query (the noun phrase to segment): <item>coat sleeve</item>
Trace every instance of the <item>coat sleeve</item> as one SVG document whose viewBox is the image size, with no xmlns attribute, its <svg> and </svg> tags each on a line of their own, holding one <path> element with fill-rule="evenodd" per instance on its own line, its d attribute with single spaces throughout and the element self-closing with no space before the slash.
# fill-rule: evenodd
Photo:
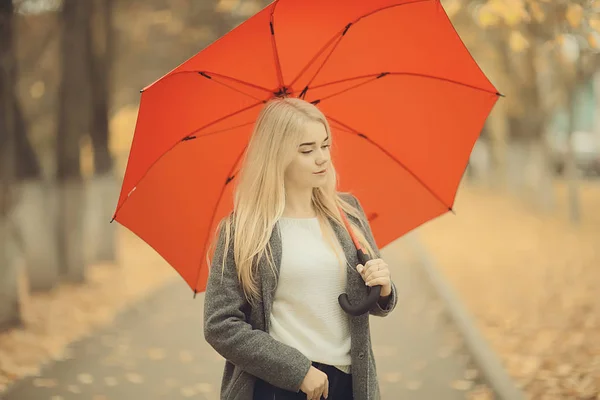
<svg viewBox="0 0 600 400">
<path fill-rule="evenodd" d="M 298 392 L 303 381 L 311 365 L 311 361 L 296 349 L 277 341 L 264 331 L 255 329 L 246 321 L 244 310 L 249 310 L 250 305 L 245 296 L 239 281 L 235 264 L 232 240 L 230 242 L 224 269 L 222 268 L 223 252 L 225 244 L 225 229 L 221 229 L 208 279 L 205 296 L 204 313 L 204 333 L 206 341 L 223 357 L 247 372 L 275 386 L 290 391 Z"/>
<path fill-rule="evenodd" d="M 380 251 L 376 243 L 369 223 L 363 208 L 356 196 L 351 195 L 351 203 L 356 207 L 360 214 L 361 223 L 367 240 L 375 252 L 377 258 L 381 258 Z M 369 313 L 374 316 L 383 317 L 387 316 L 391 312 L 393 311 L 397 303 L 397 288 L 392 280 L 391 287 L 391 293 L 386 307 L 382 308 L 380 304 L 376 303 Z"/>
</svg>

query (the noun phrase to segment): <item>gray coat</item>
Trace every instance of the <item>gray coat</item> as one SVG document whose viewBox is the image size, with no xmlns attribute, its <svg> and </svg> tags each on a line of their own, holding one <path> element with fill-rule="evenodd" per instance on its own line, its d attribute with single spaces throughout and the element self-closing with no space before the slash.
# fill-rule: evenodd
<svg viewBox="0 0 600 400">
<path fill-rule="evenodd" d="M 302 382 L 311 365 L 311 361 L 296 349 L 275 340 L 268 334 L 270 314 L 276 286 L 276 278 L 264 260 L 259 263 L 260 278 L 259 283 L 262 299 L 255 307 L 251 307 L 246 300 L 238 280 L 233 255 L 233 245 L 229 249 L 223 274 L 221 266 L 225 235 L 221 231 L 216 248 L 205 294 L 204 325 L 205 340 L 226 360 L 222 381 L 221 400 L 252 400 L 255 381 L 257 377 L 286 390 L 298 392 Z M 351 356 L 354 400 L 376 400 L 380 398 L 374 357 L 370 337 L 369 314 L 384 317 L 393 310 L 397 302 L 396 288 L 392 283 L 392 292 L 386 310 L 377 305 L 367 314 L 357 317 L 351 317 Z M 347 268 L 347 293 L 352 304 L 364 298 L 367 292 L 364 282 L 355 268 Z M 351 266 L 356 266 L 358 261 L 354 244 L 345 229 L 331 223 Z M 349 215 L 349 219 L 361 224 L 368 240 L 380 256 L 362 208 L 354 196 L 345 194 L 345 200 L 359 209 L 362 216 L 360 221 Z M 280 267 L 282 248 L 277 224 L 271 236 L 270 242 L 277 273 Z"/>
</svg>

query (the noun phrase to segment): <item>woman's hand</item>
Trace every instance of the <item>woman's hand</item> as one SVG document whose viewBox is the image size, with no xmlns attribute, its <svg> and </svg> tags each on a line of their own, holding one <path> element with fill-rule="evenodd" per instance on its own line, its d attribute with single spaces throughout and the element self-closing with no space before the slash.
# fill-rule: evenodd
<svg viewBox="0 0 600 400">
<path fill-rule="evenodd" d="M 387 264 L 383 259 L 377 258 L 379 259 L 373 259 L 368 261 L 364 267 L 361 263 L 357 266 L 357 270 L 361 275 L 367 286 L 373 286 L 382 285 L 380 297 L 386 297 L 391 295 L 391 275 Z"/>
<path fill-rule="evenodd" d="M 302 383 L 300 389 L 303 392 L 307 395 L 307 400 L 321 400 L 321 395 L 327 400 L 329 388 L 328 376 L 325 373 L 318 369 L 313 366 L 311 366 Z"/>
</svg>

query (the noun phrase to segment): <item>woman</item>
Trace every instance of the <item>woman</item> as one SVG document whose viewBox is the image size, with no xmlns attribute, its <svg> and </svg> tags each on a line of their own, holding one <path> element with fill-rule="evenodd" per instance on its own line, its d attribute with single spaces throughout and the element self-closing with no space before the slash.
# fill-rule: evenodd
<svg viewBox="0 0 600 400">
<path fill-rule="evenodd" d="M 380 398 L 369 328 L 369 315 L 387 316 L 396 305 L 396 294 L 387 265 L 381 258 L 362 208 L 355 196 L 336 192 L 336 174 L 330 158 L 331 133 L 327 120 L 317 107 L 300 99 L 284 98 L 270 101 L 260 113 L 250 140 L 235 192 L 233 212 L 220 223 L 205 296 L 204 331 L 207 342 L 226 359 L 220 398 L 233 400 L 272 399 L 338 399 L 371 400 Z M 337 297 L 345 291 L 353 305 L 367 296 L 366 285 L 382 285 L 380 301 L 365 315 L 350 318 L 339 306 Z M 361 245 L 372 258 L 365 266 L 359 264 L 355 247 L 341 217 L 340 208 L 344 213 Z"/>
</svg>

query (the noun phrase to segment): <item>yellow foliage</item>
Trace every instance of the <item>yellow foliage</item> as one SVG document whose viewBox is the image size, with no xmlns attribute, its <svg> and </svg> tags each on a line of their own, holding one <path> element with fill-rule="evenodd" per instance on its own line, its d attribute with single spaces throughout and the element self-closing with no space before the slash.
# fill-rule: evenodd
<svg viewBox="0 0 600 400">
<path fill-rule="evenodd" d="M 536 22 L 540 23 L 544 21 L 545 19 L 545 14 L 539 3 L 536 1 L 531 1 L 530 3 L 530 7 L 532 15 Z"/>
<path fill-rule="evenodd" d="M 525 50 L 529 47 L 529 42 L 523 35 L 520 31 L 515 30 L 511 32 L 509 39 L 509 44 L 512 51 L 517 52 L 521 52 Z"/>
<path fill-rule="evenodd" d="M 215 8 L 215 10 L 219 12 L 228 13 L 232 12 L 234 8 L 238 5 L 239 1 L 237 0 L 219 0 Z"/>
<path fill-rule="evenodd" d="M 572 3 L 568 5 L 566 14 L 566 18 L 570 25 L 574 28 L 578 28 L 581 24 L 582 19 L 583 15 L 583 8 L 578 4 L 574 4 Z"/>
<path fill-rule="evenodd" d="M 453 18 L 457 13 L 460 10 L 461 6 L 460 2 L 457 0 L 445 0 L 443 4 L 444 9 L 449 18 Z"/>
<path fill-rule="evenodd" d="M 600 15 L 596 15 L 592 17 L 591 17 L 589 21 L 589 25 L 597 32 L 600 33 Z"/>
<path fill-rule="evenodd" d="M 503 0 L 488 0 L 487 4 L 486 4 L 494 13 L 498 14 L 502 14 L 506 8 L 507 6 L 506 2 Z"/>
<path fill-rule="evenodd" d="M 42 98 L 46 92 L 46 86 L 44 81 L 42 80 L 36 80 L 31 86 L 29 91 L 32 99 L 37 99 L 35 100 Z"/>
<path fill-rule="evenodd" d="M 80 171 L 83 177 L 86 178 L 93 176 L 94 172 L 94 152 L 92 144 L 90 134 L 86 134 L 81 137 L 79 142 L 80 154 L 79 152 L 80 164 Z"/>
<path fill-rule="evenodd" d="M 484 27 L 488 27 L 493 26 L 498 24 L 499 20 L 498 16 L 491 7 L 486 4 L 486 5 L 481 6 L 477 15 L 477 20 L 480 26 Z"/>
<path fill-rule="evenodd" d="M 591 47 L 595 49 L 600 49 L 600 34 L 596 32 L 591 32 L 588 36 L 588 42 Z"/>
<path fill-rule="evenodd" d="M 524 20 L 528 20 L 529 17 L 524 7 L 523 0 L 489 0 L 488 4 L 493 11 L 498 15 L 501 16 L 505 23 L 509 26 L 514 26 L 518 24 Z"/>
</svg>

